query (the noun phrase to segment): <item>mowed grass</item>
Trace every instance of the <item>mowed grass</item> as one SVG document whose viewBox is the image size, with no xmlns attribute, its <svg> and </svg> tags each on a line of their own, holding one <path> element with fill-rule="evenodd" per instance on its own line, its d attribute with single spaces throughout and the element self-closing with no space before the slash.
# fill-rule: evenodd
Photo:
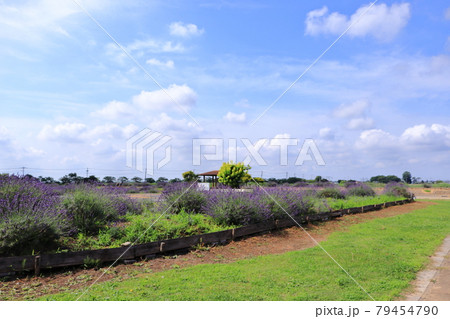
<svg viewBox="0 0 450 319">
<path fill-rule="evenodd" d="M 370 300 L 369 296 L 363 291 L 318 247 L 314 248 L 277 255 L 269 255 L 226 264 L 207 264 L 155 273 L 124 281 L 106 282 L 93 286 L 80 300 Z M 414 212 L 393 217 L 378 219 L 351 226 L 346 232 L 336 232 L 320 244 L 377 300 L 391 300 L 397 298 L 415 277 L 416 273 L 426 265 L 430 256 L 450 232 L 450 201 L 442 201 L 437 204 Z M 81 294 L 82 290 L 40 298 L 44 300 L 76 300 Z"/>
</svg>

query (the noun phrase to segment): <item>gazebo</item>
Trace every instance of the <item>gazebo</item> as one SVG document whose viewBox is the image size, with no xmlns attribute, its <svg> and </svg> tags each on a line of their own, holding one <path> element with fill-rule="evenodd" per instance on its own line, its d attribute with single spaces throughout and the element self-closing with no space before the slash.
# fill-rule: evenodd
<svg viewBox="0 0 450 319">
<path fill-rule="evenodd" d="M 206 182 L 206 178 L 209 177 L 213 178 L 212 179 L 212 186 L 215 187 L 217 185 L 218 181 L 218 174 L 219 170 L 215 170 L 207 172 L 203 173 L 197 175 L 203 177 L 203 182 Z"/>
</svg>

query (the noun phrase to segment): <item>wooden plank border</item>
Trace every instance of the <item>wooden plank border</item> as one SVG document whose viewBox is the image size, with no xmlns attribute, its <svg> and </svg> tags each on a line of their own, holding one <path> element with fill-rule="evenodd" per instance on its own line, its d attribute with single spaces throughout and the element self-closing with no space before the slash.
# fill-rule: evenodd
<svg viewBox="0 0 450 319">
<path fill-rule="evenodd" d="M 192 236 L 147 243 L 128 247 L 112 248 L 52 254 L 44 254 L 37 256 L 30 256 L 4 257 L 0 258 L 0 273 L 8 274 L 19 271 L 34 271 L 37 276 L 42 269 L 49 269 L 82 265 L 90 261 L 97 261 L 100 263 L 131 259 L 175 251 L 183 249 L 188 249 L 200 244 L 210 245 L 211 244 L 224 244 L 229 241 L 277 229 L 281 229 L 314 221 L 324 221 L 350 214 L 363 213 L 397 205 L 401 205 L 412 202 L 412 199 L 397 201 L 339 210 L 299 217 L 295 217 L 295 222 L 290 218 L 279 220 L 264 222 L 228 230 Z"/>
</svg>

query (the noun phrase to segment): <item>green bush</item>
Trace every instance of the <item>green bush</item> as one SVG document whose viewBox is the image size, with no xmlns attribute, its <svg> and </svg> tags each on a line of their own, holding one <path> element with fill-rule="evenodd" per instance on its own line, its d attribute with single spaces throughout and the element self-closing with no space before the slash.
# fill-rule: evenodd
<svg viewBox="0 0 450 319">
<path fill-rule="evenodd" d="M 407 188 L 404 184 L 392 182 L 392 183 L 387 184 L 384 189 L 384 194 L 398 197 L 407 198 L 413 198 L 415 194 L 410 193 Z"/>
<path fill-rule="evenodd" d="M 44 218 L 36 219 L 32 216 L 19 216 L 17 215 L 9 219 L 7 223 L 0 223 L 0 256 L 17 255 L 26 255 L 39 252 L 52 250 L 57 248 L 57 240 L 61 234 L 61 228 L 58 221 L 53 217 L 44 216 Z"/>
<path fill-rule="evenodd" d="M 367 185 L 360 183 L 349 184 L 346 190 L 348 196 L 358 196 L 362 197 L 369 196 L 375 196 L 376 194 L 374 190 L 370 187 Z"/>
<path fill-rule="evenodd" d="M 167 212 L 170 214 L 177 214 L 183 210 L 188 213 L 197 214 L 202 211 L 202 207 L 206 202 L 207 200 L 205 192 L 199 189 L 197 184 L 193 184 L 181 182 L 176 183 L 172 183 L 165 188 L 161 196 L 161 200 L 159 203 L 158 208 L 160 212 Z"/>
<path fill-rule="evenodd" d="M 338 188 L 334 188 L 330 187 L 329 188 L 325 188 L 319 191 L 318 190 L 317 196 L 320 198 L 326 198 L 343 199 L 346 197 L 344 193 L 340 190 Z"/>
<path fill-rule="evenodd" d="M 31 177 L 20 177 L 12 175 L 0 175 L 0 256 L 23 255 L 41 252 L 51 250 L 57 247 L 57 239 L 67 230 L 66 215 L 64 211 L 59 209 L 59 199 L 50 187 Z"/>
<path fill-rule="evenodd" d="M 218 225 L 211 217 L 201 214 L 192 214 L 182 210 L 177 214 L 163 216 L 156 222 L 155 222 L 161 215 L 148 212 L 142 215 L 130 216 L 128 217 L 129 225 L 123 229 L 125 234 L 120 241 L 124 242 L 128 241 L 133 242 L 138 239 L 138 243 L 143 243 L 161 240 L 188 236 L 219 231 L 227 229 Z"/>
<path fill-rule="evenodd" d="M 250 170 L 250 165 L 245 165 L 242 163 L 235 163 L 231 162 L 229 163 L 223 163 L 218 173 L 218 181 L 222 184 L 234 188 L 239 188 L 241 184 L 252 179 L 248 173 L 249 168 Z"/>
</svg>

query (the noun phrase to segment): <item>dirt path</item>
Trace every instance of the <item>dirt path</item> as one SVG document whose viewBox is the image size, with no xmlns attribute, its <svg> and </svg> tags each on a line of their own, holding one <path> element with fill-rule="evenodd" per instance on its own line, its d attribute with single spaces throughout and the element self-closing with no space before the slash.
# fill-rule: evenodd
<svg viewBox="0 0 450 319">
<path fill-rule="evenodd" d="M 435 253 L 431 258 L 430 265 L 424 270 L 419 272 L 416 279 L 412 284 L 413 292 L 408 293 L 400 299 L 410 301 L 450 301 L 450 237 L 449 235 Z"/>
<path fill-rule="evenodd" d="M 120 264 L 110 269 L 99 281 L 116 280 L 123 280 L 144 275 L 148 273 L 161 271 L 173 268 L 182 268 L 198 264 L 215 263 L 229 263 L 237 260 L 270 254 L 280 254 L 290 251 L 307 249 L 315 245 L 300 227 L 293 227 L 287 229 L 247 238 L 238 241 L 234 241 L 224 246 L 210 247 L 200 247 L 185 254 L 179 255 L 165 255 L 149 261 L 144 261 L 129 265 Z M 40 275 L 42 276 L 37 278 L 33 277 L 21 278 L 11 281 L 0 283 L 0 300 L 15 300 L 32 299 L 38 296 L 67 291 L 72 291 L 79 288 L 87 287 L 99 277 L 107 268 L 95 269 L 74 269 Z M 434 204 L 431 202 L 416 202 L 405 205 L 390 207 L 383 210 L 354 215 L 349 215 L 323 223 L 305 225 L 306 230 L 319 242 L 327 239 L 330 234 L 336 231 L 345 231 L 349 226 L 377 218 L 389 217 L 407 213 Z"/>
</svg>

